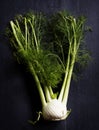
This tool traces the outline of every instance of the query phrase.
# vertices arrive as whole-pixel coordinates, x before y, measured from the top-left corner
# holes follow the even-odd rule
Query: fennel
[[[36,86],[38,90],[40,96],[42,107],[42,114],[44,118],[44,119],[51,120],[61,120],[66,119],[66,118],[70,112],[70,111],[67,110],[67,104],[70,86],[71,79],[74,72],[74,66],[76,62],[80,62],[81,65],[81,61],[86,64],[88,59],[89,55],[85,48],[83,51],[82,46],[81,48],[83,42],[85,29],[85,19],[84,17],[80,17],[76,18],[75,17],[71,15],[66,13],[66,11],[62,11],[55,14],[49,19],[44,16],[40,13],[28,13],[25,15],[18,15],[15,19],[10,21],[10,27],[7,28],[7,34],[10,40],[10,42],[14,51],[14,54],[18,61],[26,65],[33,77],[36,83]],[[56,93],[56,91],[55,91],[57,87],[59,88]]]

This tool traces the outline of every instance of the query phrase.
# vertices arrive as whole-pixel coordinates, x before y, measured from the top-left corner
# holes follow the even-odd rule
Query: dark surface
[[[99,6],[99,1],[97,0],[41,0],[1,0],[0,3],[0,130],[45,130],[49,129],[54,130],[99,130]],[[88,34],[86,38],[87,45],[90,50],[92,54],[93,60],[89,65],[83,74],[83,78],[76,83],[72,83],[69,96],[68,107],[72,109],[72,113],[71,114],[66,121],[54,122],[47,122],[41,121],[34,126],[30,125],[28,122],[29,119],[33,119],[35,115],[35,110],[39,111],[40,107],[40,103],[39,98],[34,90],[35,90],[34,85],[32,77],[28,73],[24,71],[23,67],[20,65],[13,59],[11,51],[9,47],[7,40],[3,34],[6,27],[8,23],[15,15],[21,13],[25,13],[31,9],[37,11],[42,11],[47,13],[51,13],[56,11],[65,9],[75,14],[80,15],[85,15],[87,18],[87,24],[93,28],[93,32]]]

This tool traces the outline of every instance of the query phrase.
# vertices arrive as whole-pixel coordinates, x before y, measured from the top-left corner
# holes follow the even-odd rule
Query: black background
[[[0,130],[38,130],[42,129],[44,130],[48,129],[55,130],[99,130],[99,67],[99,11],[99,0],[0,0]],[[92,61],[84,72],[82,78],[78,82],[70,84],[71,86],[68,103],[68,108],[72,109],[72,112],[66,121],[54,122],[46,122],[42,120],[34,126],[28,123],[29,118],[31,121],[35,115],[35,110],[39,111],[40,107],[40,102],[34,87],[33,79],[28,73],[24,71],[23,67],[16,62],[13,57],[11,51],[9,47],[9,43],[4,35],[4,31],[9,21],[17,14],[23,14],[31,9],[37,11],[42,11],[49,14],[59,10],[63,10],[65,9],[76,15],[85,15],[87,18],[87,24],[92,27],[93,32],[88,34],[85,40],[90,51],[91,51],[93,60]]]

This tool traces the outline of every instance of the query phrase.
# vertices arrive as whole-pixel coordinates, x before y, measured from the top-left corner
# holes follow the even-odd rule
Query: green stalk
[[[58,99],[60,101],[62,101],[63,96],[66,84],[68,73],[70,62],[70,47],[69,49],[68,56],[66,65],[65,74],[65,75],[62,86]]]
[[[49,102],[52,100],[51,97],[48,87],[45,86],[44,89],[45,91],[46,101]]]
[[[24,42],[23,41],[23,46],[25,42],[26,45],[25,38],[25,37],[22,33],[18,20],[16,18],[15,23],[15,25],[13,21],[14,27],[16,30],[16,34],[19,33],[21,38],[22,38]],[[20,38],[19,37],[19,39],[20,39]],[[21,44],[22,44],[22,43],[21,42]],[[24,48],[25,50],[25,47]]]
[[[76,54],[77,52],[77,43],[76,30],[75,32],[76,28],[76,22],[75,18],[74,18],[71,24],[73,32],[73,36],[71,37],[71,41],[72,45],[71,43],[69,48],[72,48],[70,50],[71,52],[70,53],[72,56],[70,63],[71,61],[70,65],[69,63],[70,69],[68,66],[68,70],[67,81],[66,79],[63,87],[65,88],[65,89],[62,102],[67,105],[67,103],[69,92],[71,79],[74,66]],[[74,45],[73,43],[74,41]]]
[[[27,43],[27,37],[28,33],[27,28],[28,30],[27,25],[27,21],[25,17],[25,39],[26,49],[26,51],[28,46]]]
[[[54,94],[51,86],[48,87],[49,91],[49,92],[52,98],[53,94]]]
[[[76,53],[74,53],[73,54],[70,65],[69,64],[70,67],[68,69],[68,73],[66,82],[64,88],[65,86],[63,97],[62,102],[67,105],[67,101],[68,99],[70,86],[72,74],[74,66],[75,61]],[[74,49],[74,52],[75,52],[76,49]],[[76,48],[75,46],[74,48]]]
[[[17,36],[17,32],[16,31],[17,27],[16,26],[13,22],[14,21],[10,21],[10,24],[15,38],[17,42],[21,49],[23,49],[23,47]]]
[[[29,19],[30,26],[31,26],[34,37],[36,46],[37,52],[39,52],[39,47],[36,36],[34,28],[30,20]]]
[[[32,74],[33,75],[36,82],[37,88],[39,92],[42,105],[43,106],[47,105],[46,104],[46,102],[45,98],[44,93],[39,80],[37,75],[36,74],[34,69],[31,63],[28,63],[30,70]]]
[[[75,61],[75,58],[77,53],[77,49],[76,36],[75,30],[73,30],[74,32],[74,45],[72,47],[70,46],[70,53],[72,57],[71,57],[69,66],[71,67],[68,67],[68,72],[67,79],[64,85],[65,88],[64,91],[62,102],[67,105],[67,102],[69,94],[70,84],[73,70]],[[69,44],[71,45],[73,44]]]
[[[71,79],[74,65],[75,61],[75,56],[73,56],[73,57],[70,68],[69,67],[69,72],[67,77],[67,81],[65,85],[65,88],[62,102],[66,105],[67,105],[67,103],[69,92]]]

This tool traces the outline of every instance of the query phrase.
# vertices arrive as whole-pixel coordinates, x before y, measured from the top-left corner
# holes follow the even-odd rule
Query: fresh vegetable
[[[69,115],[70,111],[67,110],[67,103],[69,94],[70,84],[75,68],[77,63],[77,67],[81,67],[81,65],[85,65],[88,61],[89,55],[88,51],[84,48],[83,50],[83,41],[85,32],[85,17],[82,16],[77,18],[69,14],[65,11],[61,11],[48,18],[47,18],[43,15],[40,13],[34,13],[32,12],[25,15],[18,15],[15,19],[10,21],[10,25],[7,29],[7,34],[10,40],[11,45],[13,49],[14,55],[18,61],[19,62],[25,64],[27,68],[28,68],[34,79],[36,84],[37,89],[39,93],[40,99],[41,99],[42,109],[41,113],[42,113],[44,119],[49,120],[61,120],[65,119]]]

